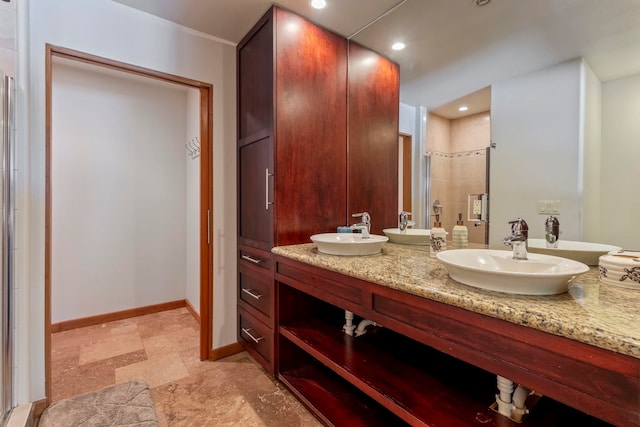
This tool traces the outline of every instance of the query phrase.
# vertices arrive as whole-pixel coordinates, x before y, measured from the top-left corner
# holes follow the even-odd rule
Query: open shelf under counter
[[[339,389],[343,396],[351,389],[370,398],[398,417],[392,425],[405,422],[411,425],[442,426],[516,426],[521,425],[489,409],[494,400],[496,391],[496,376],[387,329],[382,327],[371,328],[364,336],[352,337],[341,331],[343,311],[291,288],[283,287],[280,291],[288,298],[296,298],[300,306],[308,307],[307,316],[299,315],[282,319],[279,327],[280,353],[280,378],[306,403],[329,420],[337,418],[343,409],[335,402],[335,384],[340,381],[347,381],[352,386]],[[533,395],[527,404],[536,403],[531,414],[523,420],[522,426],[604,426],[608,424],[552,400]],[[329,369],[312,368],[318,362]]]
[[[394,414],[387,410],[348,382],[332,372],[326,367],[285,338],[281,338],[281,345],[285,350],[286,360],[281,363],[282,369],[278,377],[292,392],[303,403],[311,410],[327,425],[357,427],[374,427],[401,426],[408,425],[397,418]]]

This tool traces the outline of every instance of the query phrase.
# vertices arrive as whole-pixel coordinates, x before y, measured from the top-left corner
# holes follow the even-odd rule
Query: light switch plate
[[[560,200],[538,200],[538,214],[560,214]]]

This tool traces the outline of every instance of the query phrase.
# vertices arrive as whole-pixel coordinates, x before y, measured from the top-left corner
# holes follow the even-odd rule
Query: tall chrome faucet
[[[371,217],[369,213],[365,211],[360,213],[352,214],[352,217],[360,217],[362,218],[361,222],[352,225],[351,228],[355,230],[361,230],[362,234],[362,238],[370,238],[370,231]]]
[[[516,220],[508,222],[511,226],[511,235],[507,236],[503,241],[504,244],[512,246],[513,250],[513,259],[520,260],[527,260],[528,258],[527,250],[528,230],[528,226],[525,220],[521,218],[517,218]]]
[[[400,231],[404,231],[409,227],[407,226],[411,226],[415,224],[413,221],[408,221],[408,216],[413,215],[409,212],[403,211],[399,214],[399,229]]]
[[[559,220],[554,216],[549,216],[545,222],[545,232],[546,248],[558,248],[559,230]]]

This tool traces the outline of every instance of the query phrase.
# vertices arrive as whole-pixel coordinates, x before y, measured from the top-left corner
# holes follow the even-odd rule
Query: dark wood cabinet
[[[237,96],[238,118],[238,141],[254,141],[270,134],[273,127],[273,102],[274,98],[273,89],[273,18],[268,14],[260,20],[238,45],[237,52]]]
[[[237,338],[246,350],[270,372],[274,370],[274,291],[271,249],[274,243],[274,226],[275,208],[273,204],[274,188],[275,143],[274,139],[274,61],[273,57],[274,25],[275,20],[272,14],[266,14],[245,37],[237,47],[237,133],[238,137],[237,160],[238,261],[237,284]]]
[[[311,234],[334,231],[338,225],[345,225],[347,180],[345,157],[347,148],[347,40],[320,27],[292,13],[276,8],[275,45],[276,70],[275,79],[275,143],[276,163],[275,184],[275,230],[274,243],[276,246],[308,242]]]
[[[248,141],[238,147],[238,240],[240,244],[269,251],[273,245],[273,220],[274,216],[273,195],[273,146],[272,137],[268,136],[256,141]]]
[[[276,300],[270,249],[275,246],[309,242],[311,234],[336,231],[336,227],[356,222],[350,214],[367,211],[372,215],[372,232],[381,234],[384,227],[395,227],[397,219],[399,71],[397,65],[379,55],[275,5],[268,11],[239,44],[237,49],[238,153],[238,296],[239,317],[238,339],[269,371],[274,372],[277,351],[274,346],[264,344],[273,333]],[[241,325],[253,321],[253,331],[265,326],[268,333],[255,342]]]
[[[368,211],[372,216],[371,232],[383,235],[383,229],[397,227],[398,212],[399,94],[399,70],[397,64],[354,42],[349,42],[349,143],[348,166],[349,185],[348,198],[348,211],[352,213]]]
[[[238,104],[239,244],[268,250],[271,246],[308,242],[311,234],[331,231],[346,223],[347,166],[345,161],[347,149],[347,40],[283,9],[272,7],[238,46]]]

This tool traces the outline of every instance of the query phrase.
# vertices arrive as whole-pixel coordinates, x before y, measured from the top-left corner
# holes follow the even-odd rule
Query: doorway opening
[[[399,186],[398,193],[399,197],[398,212],[412,212],[412,201],[413,189],[412,185],[413,177],[413,150],[412,135],[400,134],[399,137],[399,181],[398,179]]]
[[[195,303],[186,308],[194,312],[193,305],[199,305],[200,335],[200,360],[209,358],[212,346],[212,306],[213,272],[212,258],[213,246],[211,231],[213,206],[212,189],[212,85],[48,44],[46,51],[46,187],[45,228],[45,389],[48,404],[51,396],[51,338],[53,319],[52,292],[53,261],[59,253],[62,233],[92,236],[90,243],[97,245],[112,237],[108,231],[98,230],[101,224],[114,224],[114,216],[137,217],[127,230],[118,230],[118,234],[129,239],[130,244],[112,243],[108,255],[94,256],[95,266],[109,264],[106,270],[120,272],[125,279],[140,275],[136,268],[141,261],[150,265],[145,274],[147,282],[164,282],[167,278],[157,274],[165,260],[177,258],[170,254],[158,255],[158,247],[169,246],[172,237],[163,235],[163,226],[174,219],[171,212],[159,212],[173,205],[166,197],[174,183],[186,191],[186,183],[195,183],[197,189],[191,195],[185,194],[185,205],[191,198],[193,222],[185,224],[196,234],[190,242],[187,228],[184,246],[192,252],[179,267],[186,272],[193,259],[200,273],[190,280],[196,280]],[[152,83],[174,92],[182,90],[186,105],[196,105],[190,113],[188,108],[181,114],[196,118],[190,126],[185,124],[182,129],[192,129],[194,134],[176,140],[183,163],[179,172],[170,171],[167,162],[172,153],[160,153],[153,144],[160,138],[147,138],[147,145],[131,144],[119,140],[118,127],[121,121],[144,122],[146,114],[150,114],[148,106],[137,109],[133,103],[130,111],[118,111],[118,119],[101,127],[100,135],[87,132],[75,137],[86,143],[66,148],[61,140],[53,140],[54,89],[53,70],[62,63],[125,75],[142,82]],[[58,149],[77,150],[107,148],[111,145],[122,144],[120,151],[92,152],[93,164],[72,163],[66,171],[58,162],[56,172],[71,172],[71,168],[86,167],[97,187],[85,188],[85,199],[74,199],[75,205],[67,206],[66,196],[52,181],[53,164],[58,161],[54,155]],[[76,318],[79,327],[89,322],[103,322],[171,308],[180,303],[188,304],[187,295],[180,299],[171,289],[162,292],[167,302],[149,303],[146,298],[152,289],[136,289],[128,297],[130,308]],[[78,230],[72,222],[67,222],[67,229],[54,231],[53,212],[60,206],[93,216],[92,220],[84,224],[86,230]],[[91,277],[92,264],[79,262],[84,254],[78,253],[67,264],[84,270],[84,278]],[[105,200],[110,190],[120,203],[109,205]],[[61,322],[57,313],[56,325],[74,326],[74,320]],[[76,178],[76,184],[89,186],[91,179],[84,181]],[[131,192],[134,182],[144,191]],[[69,103],[82,103],[81,99],[64,99]],[[174,179],[161,179],[173,172]],[[93,174],[97,170],[103,170],[104,176]],[[114,131],[106,140],[103,133]],[[122,292],[125,288],[115,288],[113,293]],[[180,215],[187,216],[188,205]],[[118,281],[117,273],[112,279],[112,284]],[[91,147],[92,139],[100,143]],[[71,246],[70,254],[79,248]],[[114,103],[114,108],[121,108],[120,104]],[[159,221],[156,213],[164,215]],[[72,124],[67,128],[73,132]]]

